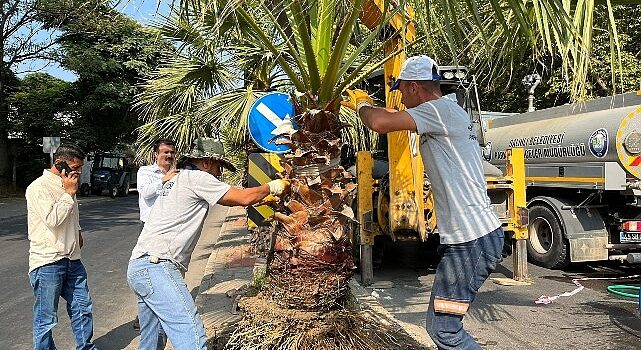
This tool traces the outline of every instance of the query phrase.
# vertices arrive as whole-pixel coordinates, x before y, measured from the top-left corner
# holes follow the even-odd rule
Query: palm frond
[[[603,4],[609,19],[609,24],[606,29],[611,37],[611,60],[612,80],[615,81],[617,72],[622,72],[620,47],[613,9],[613,4],[641,4],[641,1],[586,0],[575,2],[560,0],[534,0],[530,1],[512,0],[491,0],[484,4],[467,0],[447,0],[429,1],[415,3],[427,16],[417,16],[420,27],[428,37],[426,41],[435,45],[440,41],[446,41],[450,56],[456,61],[468,54],[470,47],[481,52],[476,55],[469,55],[477,60],[471,64],[484,66],[486,73],[505,74],[505,67],[510,67],[530,55],[533,62],[546,57],[556,57],[561,60],[564,76],[569,80],[573,99],[585,98],[593,54],[592,44],[595,8],[596,4]],[[444,22],[442,26],[435,25],[439,20]],[[462,50],[460,43],[464,43],[467,48]],[[481,60],[495,63],[482,63]]]

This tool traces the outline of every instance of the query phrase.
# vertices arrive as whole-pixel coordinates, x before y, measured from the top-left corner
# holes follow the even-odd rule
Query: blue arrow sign
[[[278,92],[273,92],[260,97],[251,107],[248,118],[248,127],[250,136],[257,146],[263,150],[268,152],[281,154],[290,152],[290,148],[284,145],[276,145],[273,139],[277,136],[282,134],[291,132],[296,129],[292,123],[292,118],[295,112],[293,104],[291,103],[287,94]]]

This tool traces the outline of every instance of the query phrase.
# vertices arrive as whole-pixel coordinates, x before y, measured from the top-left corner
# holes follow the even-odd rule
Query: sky
[[[163,14],[167,14],[170,0],[120,0],[121,4],[116,9],[143,24],[149,24],[154,20],[156,13]],[[56,77],[70,82],[76,80],[77,76],[73,72],[66,70],[55,63],[42,60],[34,60],[25,63],[17,67],[18,75],[22,77],[34,71],[39,71],[48,73]]]

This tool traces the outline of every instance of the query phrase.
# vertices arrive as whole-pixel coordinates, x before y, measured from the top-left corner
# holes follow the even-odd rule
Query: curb
[[[229,209],[217,241],[208,260],[195,302],[205,327],[208,342],[215,342],[220,335],[230,330],[230,327],[241,319],[241,315],[235,315],[231,313],[234,299],[228,296],[228,292],[239,289],[252,282],[254,268],[265,263],[249,253],[249,238],[246,222],[246,212],[244,208],[235,207]],[[400,321],[384,308],[370,293],[353,278],[349,281],[351,292],[358,302],[361,309],[368,312],[385,324],[396,325],[408,334],[418,343],[426,349],[436,349],[435,345],[423,327]]]
[[[245,215],[245,209],[229,208],[217,241],[208,260],[195,302],[205,327],[208,340],[215,339],[232,325],[240,320],[242,316],[231,314],[233,299],[227,296],[228,291],[238,289],[252,282],[254,264],[256,259],[250,256],[247,250],[249,246]]]

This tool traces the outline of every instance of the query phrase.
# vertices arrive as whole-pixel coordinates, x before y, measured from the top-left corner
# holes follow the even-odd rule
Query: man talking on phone
[[[76,350],[92,350],[97,348],[92,342],[93,330],[92,303],[87,282],[87,273],[81,261],[81,250],[83,243],[79,221],[79,213],[76,195],[85,155],[79,147],[73,144],[61,144],[54,154],[54,165],[49,169],[45,169],[42,176],[32,182],[26,190],[28,217],[28,237],[30,241],[29,260],[29,279],[34,291],[35,299],[33,310],[33,341],[35,350],[56,350],[51,330],[56,326],[59,297],[65,299],[72,329],[77,345]]]

